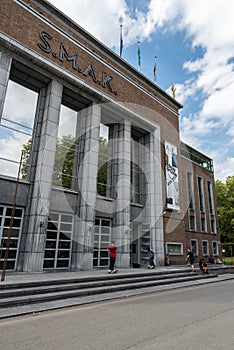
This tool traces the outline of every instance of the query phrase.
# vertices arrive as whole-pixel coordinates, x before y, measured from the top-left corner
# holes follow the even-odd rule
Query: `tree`
[[[55,158],[54,169],[53,184],[56,185],[62,186],[66,188],[71,188],[72,182],[72,176],[74,156],[75,144],[75,138],[69,134],[68,136],[64,136],[60,139],[58,139],[57,144]],[[21,171],[21,175],[22,179],[27,179],[28,173],[28,168],[30,157],[32,141],[32,138],[29,138],[27,142],[23,146],[23,155]]]
[[[73,167],[75,148],[75,143],[76,141],[74,137],[70,135],[65,135],[58,139],[57,143],[54,166],[53,184],[59,186],[66,188],[72,188],[72,183]],[[98,163],[97,186],[97,192],[101,195],[106,196],[107,172],[108,143],[107,139],[103,137],[99,137],[99,154]],[[23,146],[23,157],[21,171],[21,175],[23,179],[26,179],[28,174],[28,168],[30,157],[31,148],[32,142],[32,138],[29,138],[27,142]]]
[[[31,146],[32,142],[32,138],[30,137],[27,142],[23,145],[23,154],[22,158],[21,175],[22,179],[27,179],[28,173],[28,168],[30,156]]]
[[[53,185],[56,185],[61,186],[65,188],[71,188],[72,186],[73,165],[74,161],[75,145],[75,139],[73,136],[69,135],[65,135],[61,137],[63,138],[57,140],[57,144],[55,158],[54,168]]]
[[[107,188],[106,189],[107,181],[107,172],[108,166],[107,168],[108,162],[108,142],[106,138],[102,137],[100,137],[99,140],[99,153],[98,164],[97,183],[97,191],[99,195],[106,196]]]
[[[222,243],[234,242],[234,176],[228,176],[225,183],[223,183],[218,179],[215,184],[216,188],[217,206],[220,234]]]

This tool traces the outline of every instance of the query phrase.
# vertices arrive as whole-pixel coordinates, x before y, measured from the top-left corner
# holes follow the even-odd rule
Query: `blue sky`
[[[234,0],[126,0],[50,0],[49,2],[59,9],[115,52],[119,54],[119,46],[120,24],[123,25],[123,59],[137,69],[137,42],[141,41],[141,73],[153,81],[153,73],[154,57],[157,56],[157,79],[156,84],[171,95],[171,83],[176,86],[176,99],[184,106],[180,113],[180,123],[181,139],[185,142],[214,159],[215,173],[215,178],[225,182],[228,175],[234,175],[234,105],[233,101],[234,93],[234,23],[233,19],[234,7]]]

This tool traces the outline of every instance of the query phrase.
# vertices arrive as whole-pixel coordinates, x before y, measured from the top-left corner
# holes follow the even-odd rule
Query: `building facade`
[[[147,247],[151,246],[156,252],[156,265],[164,265],[167,253],[172,264],[184,264],[187,247],[191,246],[197,257],[219,254],[220,247],[215,200],[213,166],[211,159],[181,142],[179,130],[179,111],[182,106],[173,98],[46,1],[38,0],[2,0],[0,15],[0,238],[1,245],[0,270],[7,256],[7,270],[37,272],[49,269],[87,269],[107,267],[108,259],[106,247],[114,239],[117,246],[117,265],[121,267],[148,266]]]

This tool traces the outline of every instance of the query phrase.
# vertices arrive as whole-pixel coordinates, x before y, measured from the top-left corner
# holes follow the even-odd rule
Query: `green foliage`
[[[97,184],[97,190],[98,194],[102,196],[106,196],[107,182],[107,174],[108,154],[108,142],[106,138],[102,137],[100,137],[99,140],[99,152],[98,165]]]
[[[222,243],[227,242],[234,242],[234,176],[228,176],[225,184],[218,180],[216,182],[216,188],[217,206],[219,222],[219,226],[221,238]]]
[[[22,159],[21,174],[21,178],[23,179],[27,179],[28,175],[28,167],[30,156],[32,140],[31,136],[23,146],[23,155]]]
[[[75,147],[75,139],[74,137],[70,135],[66,136],[65,135],[60,139],[58,139],[57,144],[55,158],[54,169],[53,184],[59,186],[61,186],[65,188],[71,188],[72,186],[72,179],[73,167]]]

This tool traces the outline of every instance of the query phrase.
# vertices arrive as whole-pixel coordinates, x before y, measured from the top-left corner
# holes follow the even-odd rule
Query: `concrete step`
[[[159,273],[135,274],[131,276],[121,275],[116,275],[98,276],[98,278],[92,277],[68,280],[45,281],[40,281],[24,284],[26,283],[18,283],[14,286],[5,284],[3,288],[0,289],[0,308],[36,303],[40,303],[70,298],[82,297],[83,296],[121,291],[141,288],[142,289],[157,286],[182,282],[195,281],[201,279],[209,279],[218,275],[204,275],[188,272],[175,273]]]
[[[47,281],[38,281],[30,283],[21,283],[6,285],[6,284],[0,287],[0,298],[15,296],[35,294],[39,294],[47,292],[55,292],[59,291],[68,290],[106,286],[131,283],[133,280],[136,284],[138,282],[157,281],[162,279],[164,280],[171,279],[172,276],[178,278],[182,277],[191,276],[190,272],[179,272],[172,274],[147,274],[127,276],[115,275],[102,276],[98,278],[81,278],[65,280]]]

